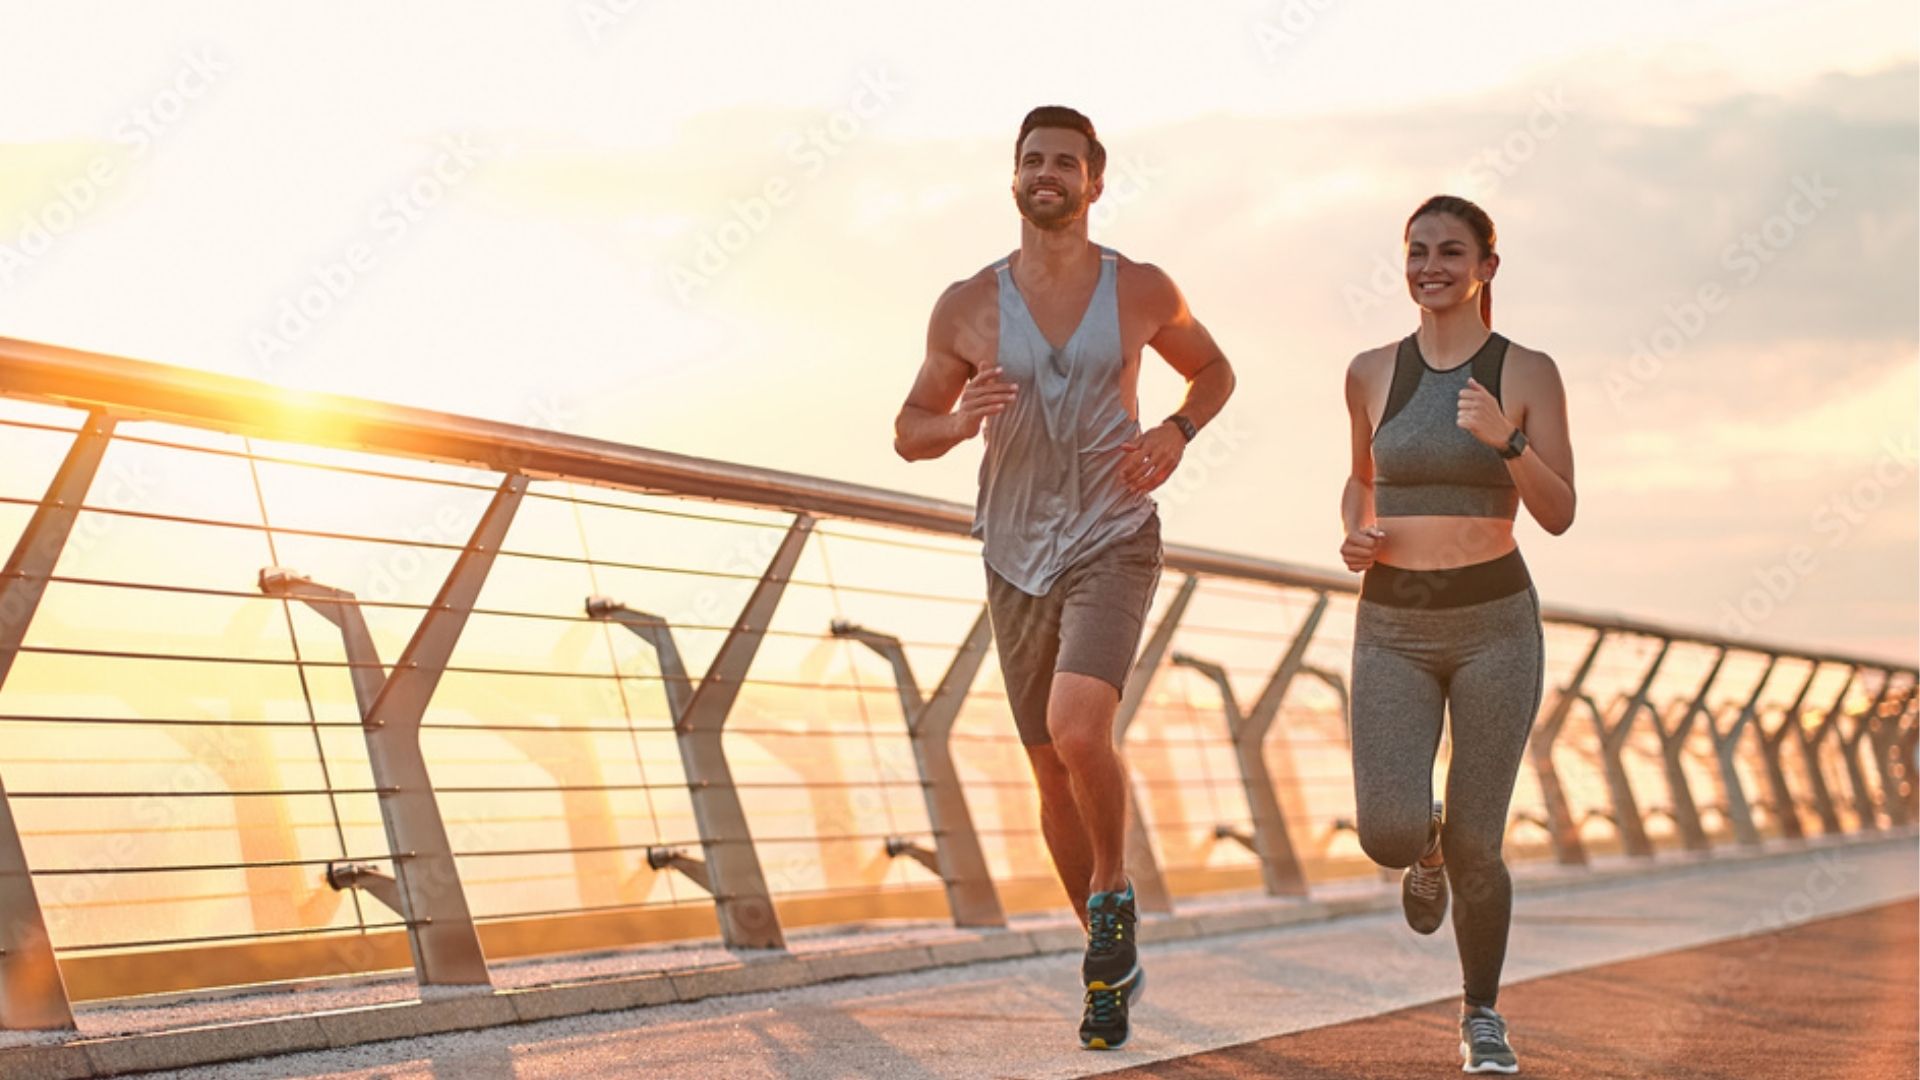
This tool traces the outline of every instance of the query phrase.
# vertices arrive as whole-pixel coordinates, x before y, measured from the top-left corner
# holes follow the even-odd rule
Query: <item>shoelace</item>
[[[1115,949],[1121,935],[1120,920],[1117,910],[1094,910],[1089,917],[1089,951],[1095,953],[1106,953]]]
[[[1491,1045],[1505,1046],[1504,1025],[1497,1017],[1477,1014],[1469,1017],[1467,1023],[1470,1041],[1476,1045]]]
[[[1107,1027],[1115,1023],[1124,1002],[1124,992],[1116,990],[1098,990],[1089,989],[1085,1000],[1089,1018],[1096,1027]]]
[[[1438,897],[1440,884],[1444,871],[1444,867],[1429,867],[1416,863],[1408,880],[1409,891],[1422,900],[1432,901]]]

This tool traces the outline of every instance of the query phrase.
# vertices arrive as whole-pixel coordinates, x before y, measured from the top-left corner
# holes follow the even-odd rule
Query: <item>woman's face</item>
[[[1496,256],[1482,256],[1478,240],[1464,221],[1448,213],[1428,213],[1414,220],[1408,232],[1406,244],[1406,276],[1410,294],[1416,303],[1430,311],[1441,311],[1462,303],[1477,303],[1481,284],[1491,280],[1498,261]]]

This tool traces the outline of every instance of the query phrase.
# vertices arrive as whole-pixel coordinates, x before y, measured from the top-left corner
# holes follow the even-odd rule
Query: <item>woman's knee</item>
[[[1443,830],[1442,844],[1450,883],[1455,893],[1469,901],[1502,892],[1509,888],[1509,878],[1502,851],[1502,838],[1499,834],[1488,835],[1486,831],[1469,829],[1449,822]]]
[[[1369,812],[1363,809],[1357,815],[1356,827],[1362,849],[1376,864],[1392,868],[1403,868],[1413,865],[1425,851],[1428,844],[1431,819],[1430,814],[1383,812]]]

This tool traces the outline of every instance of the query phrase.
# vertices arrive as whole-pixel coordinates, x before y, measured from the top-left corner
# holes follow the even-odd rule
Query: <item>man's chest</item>
[[[1046,310],[1043,302],[1036,300],[1030,309],[1010,314],[1006,312],[992,295],[972,306],[958,326],[953,350],[976,371],[999,363],[1002,340],[1024,338],[1020,345],[1060,350],[1069,344],[1105,343],[1108,348],[1117,336],[1123,362],[1129,368],[1137,366],[1142,351],[1154,331],[1147,321],[1123,302],[1108,306],[1102,319],[1100,314],[1087,312],[1085,303],[1069,317],[1060,313],[1072,310],[1070,302],[1059,304],[1059,311]],[[1009,322],[1003,328],[1003,319],[1019,319],[1020,323]],[[1104,325],[1089,325],[1094,321],[1103,321]]]

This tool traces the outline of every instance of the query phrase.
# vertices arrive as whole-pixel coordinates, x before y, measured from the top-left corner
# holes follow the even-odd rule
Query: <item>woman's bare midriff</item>
[[[1423,515],[1380,518],[1374,523],[1387,535],[1375,552],[1375,561],[1403,569],[1422,570],[1446,569],[1477,564],[1501,557],[1514,549],[1513,523],[1505,519]]]

